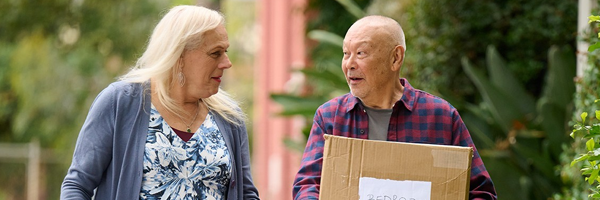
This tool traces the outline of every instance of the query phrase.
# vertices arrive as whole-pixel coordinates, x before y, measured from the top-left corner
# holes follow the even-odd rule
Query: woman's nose
[[[232,65],[232,64],[227,54],[225,54],[224,53],[225,57],[222,63],[221,64],[220,66],[219,64],[219,68],[227,69],[233,66]]]

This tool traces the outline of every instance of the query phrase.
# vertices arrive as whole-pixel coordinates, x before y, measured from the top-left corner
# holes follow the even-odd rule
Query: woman
[[[260,199],[251,177],[247,135],[244,122],[245,116],[235,101],[219,88],[223,71],[232,66],[226,53],[229,44],[223,16],[216,11],[196,6],[178,6],[171,9],[155,27],[146,50],[132,70],[102,91],[92,105],[78,138],[72,162],[61,188],[61,199],[107,199],[122,200],[143,199]]]

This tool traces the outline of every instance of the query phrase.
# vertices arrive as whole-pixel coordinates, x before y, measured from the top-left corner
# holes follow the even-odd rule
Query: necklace
[[[186,124],[184,119],[182,118],[178,115],[175,116],[178,116],[187,128],[187,132],[190,133],[191,133],[190,125],[191,126],[193,124],[197,117],[199,112],[198,111],[198,110],[200,106],[199,104],[196,110],[196,113],[191,121],[189,125]]]

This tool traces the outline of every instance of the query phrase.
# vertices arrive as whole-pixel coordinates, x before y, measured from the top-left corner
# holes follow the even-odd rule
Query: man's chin
[[[351,89],[350,92],[352,95],[360,99],[364,97],[364,93],[360,91],[356,91]]]

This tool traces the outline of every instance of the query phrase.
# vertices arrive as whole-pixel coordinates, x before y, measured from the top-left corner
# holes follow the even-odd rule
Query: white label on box
[[[385,179],[379,179],[368,177],[361,177],[359,181],[359,194],[360,200],[430,200],[431,194],[431,182],[421,181],[401,181]]]

